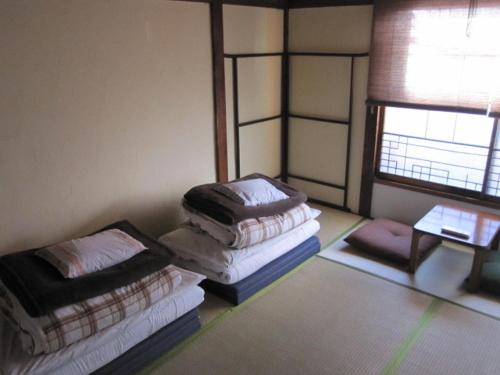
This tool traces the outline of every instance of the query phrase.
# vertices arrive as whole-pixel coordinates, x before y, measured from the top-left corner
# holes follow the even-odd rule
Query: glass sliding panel
[[[473,191],[481,192],[483,183],[493,125],[493,119],[483,116],[443,112],[393,108],[386,107],[385,113],[379,165],[379,172]],[[500,170],[500,159],[498,165]]]

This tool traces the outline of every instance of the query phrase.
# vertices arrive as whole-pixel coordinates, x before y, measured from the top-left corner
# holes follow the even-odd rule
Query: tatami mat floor
[[[311,204],[311,206],[322,211],[322,213],[317,220],[321,223],[321,228],[318,234],[323,248],[362,220],[361,216],[354,214],[334,209],[322,206]]]
[[[148,374],[294,374],[364,375],[369,374],[391,375],[400,374],[500,374],[500,362],[497,355],[500,344],[500,323],[496,320],[392,282],[320,257],[315,257],[236,308],[209,294],[201,308],[202,329],[142,372]],[[319,218],[323,228],[319,234],[324,249],[332,246],[334,238],[341,238],[361,221],[359,216],[319,206],[324,214]]]
[[[360,216],[342,211],[313,204],[311,206],[322,211],[322,213],[317,220],[321,223],[321,228],[318,234],[323,248],[340,236],[362,220]],[[200,313],[202,324],[206,324],[221,314],[230,309],[232,305],[212,294],[207,293],[203,304],[200,308]]]
[[[445,241],[419,267],[414,275],[409,274],[404,267],[398,267],[389,262],[362,252],[343,241],[338,240],[324,248],[319,256],[396,283],[437,297],[495,318],[500,319],[500,297],[480,291],[471,294],[467,291],[465,281],[471,270],[473,259],[473,251],[469,248]],[[364,222],[357,225],[362,226]],[[341,236],[346,237],[348,233]]]
[[[379,374],[432,301],[432,298],[316,257],[305,266],[258,298],[252,300],[218,321],[216,325],[207,330],[183,350],[163,363],[159,362],[152,374],[204,374],[208,375],[273,374]]]

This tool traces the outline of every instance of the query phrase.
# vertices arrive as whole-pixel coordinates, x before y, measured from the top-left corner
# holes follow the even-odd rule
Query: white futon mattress
[[[209,279],[224,284],[233,284],[249,276],[274,260],[288,252],[318,232],[320,228],[320,224],[315,220],[311,220],[290,231],[279,236],[248,248],[240,250],[232,250],[208,251],[210,248],[202,248],[189,241],[177,242],[174,247],[172,241],[164,241],[165,237],[162,237],[164,243],[169,249],[175,253],[172,263],[195,272],[206,275]],[[220,264],[223,268],[218,267],[214,267],[213,263],[217,261],[221,262],[221,258],[231,259]],[[230,258],[226,257],[228,252],[235,254]],[[238,258],[237,254],[242,254]]]
[[[88,374],[94,371],[115,359],[137,344],[202,303],[204,299],[204,291],[196,285],[201,281],[200,275],[182,270],[183,279],[181,285],[170,295],[144,311],[125,320],[93,336],[78,342],[66,348],[53,353],[38,355],[33,357],[22,351],[20,342],[15,332],[4,320],[0,318],[0,375],[9,375],[27,374],[34,375],[48,374],[55,375],[73,375]]]

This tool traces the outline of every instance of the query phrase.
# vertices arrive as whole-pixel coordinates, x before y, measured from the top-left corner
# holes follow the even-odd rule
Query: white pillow
[[[246,180],[225,184],[225,186],[239,196],[243,201],[245,206],[256,206],[268,204],[290,198],[285,193],[275,187],[267,181],[260,178],[254,179]]]
[[[68,241],[45,248],[36,252],[36,255],[53,265],[66,278],[75,278],[83,275],[101,270],[122,262],[132,257],[146,249],[144,245],[124,232],[118,229],[112,229],[89,236],[74,240]]]

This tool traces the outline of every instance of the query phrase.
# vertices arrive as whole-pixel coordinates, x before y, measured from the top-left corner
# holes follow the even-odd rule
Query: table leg
[[[410,256],[409,273],[414,274],[417,268],[418,264],[418,246],[420,238],[423,234],[413,229],[412,235],[411,248]]]
[[[486,250],[482,248],[475,248],[474,250],[475,252],[470,276],[469,276],[467,288],[470,292],[475,292],[479,289],[481,273],[486,254]]]
[[[499,244],[500,240],[500,231],[498,231],[491,245],[491,250],[497,251],[498,249]]]

